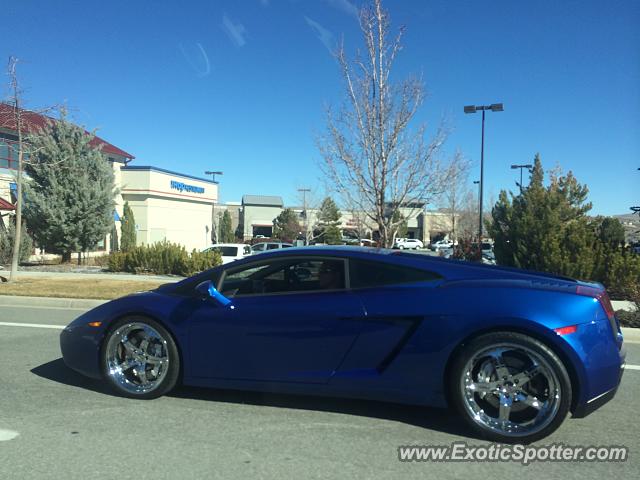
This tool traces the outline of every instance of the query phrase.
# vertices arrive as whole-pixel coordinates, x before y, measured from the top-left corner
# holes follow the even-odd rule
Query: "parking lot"
[[[477,445],[485,442],[471,437],[458,419],[445,410],[410,407],[381,403],[180,388],[173,395],[152,401],[129,400],[111,395],[98,383],[82,377],[67,369],[61,360],[58,342],[59,328],[81,313],[82,309],[12,306],[0,306],[0,478],[151,478],[474,478],[504,478],[516,475],[520,478],[637,478],[640,473],[637,400],[640,396],[640,370],[628,369],[616,398],[586,419],[568,420],[557,432],[539,444],[564,443],[574,445],[624,445],[630,448],[630,459],[624,463],[538,463],[526,467],[513,463],[399,463],[397,449],[401,445],[445,445],[462,440]],[[640,344],[628,344],[628,365],[640,365]]]

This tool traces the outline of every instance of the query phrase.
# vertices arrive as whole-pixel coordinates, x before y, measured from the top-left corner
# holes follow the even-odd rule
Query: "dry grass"
[[[75,298],[107,300],[117,298],[135,292],[153,289],[166,282],[156,281],[145,281],[116,279],[76,278],[34,277],[21,277],[15,283],[0,283],[0,295],[34,296],[40,297]]]

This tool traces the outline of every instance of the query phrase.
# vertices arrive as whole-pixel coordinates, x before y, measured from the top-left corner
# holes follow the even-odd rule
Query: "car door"
[[[362,326],[361,320],[364,315],[362,305],[356,296],[345,288],[346,261],[334,258],[314,257],[287,258],[279,257],[234,268],[227,268],[219,281],[219,290],[233,302],[231,307],[222,307],[213,301],[203,301],[191,314],[189,331],[192,374],[199,377],[256,381],[326,383],[344,358]],[[328,286],[321,270],[327,265],[333,265],[338,271],[339,283]]]
[[[437,310],[437,293],[434,287],[440,284],[442,279],[438,274],[424,270],[390,263],[358,259],[350,259],[350,279],[352,290],[362,302],[366,315],[361,332],[347,356],[332,380],[332,384],[348,384],[355,378],[375,377],[383,372],[391,364],[407,343],[423,321],[429,316],[430,312]]]

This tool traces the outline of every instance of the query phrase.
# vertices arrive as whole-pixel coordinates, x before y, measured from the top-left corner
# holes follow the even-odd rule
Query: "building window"
[[[0,168],[7,168],[16,170],[18,167],[18,143],[19,142],[4,138],[0,138]],[[29,158],[29,154],[27,152],[23,152],[23,159],[27,162]]]
[[[10,140],[4,139],[0,139],[0,168],[17,169],[18,157],[18,152],[17,143]]]
[[[106,243],[107,245],[106,236],[105,238],[99,241],[95,247],[96,251],[105,251],[106,249]]]

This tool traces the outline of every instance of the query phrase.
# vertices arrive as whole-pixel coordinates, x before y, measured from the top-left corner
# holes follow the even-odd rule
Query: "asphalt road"
[[[487,443],[471,437],[458,419],[446,410],[409,407],[381,403],[189,389],[182,388],[170,396],[152,401],[135,401],[112,396],[96,382],[90,381],[67,369],[60,358],[58,342],[59,329],[1,325],[5,323],[64,325],[83,311],[64,308],[0,307],[0,479],[45,478],[191,479],[240,478],[508,478],[565,479],[640,478],[638,399],[640,395],[640,370],[627,370],[616,399],[583,420],[567,420],[556,433],[537,444],[624,445],[630,448],[630,459],[624,463],[537,463],[526,467],[516,463],[400,463],[397,451],[399,445],[447,445],[460,439],[479,446]],[[640,365],[640,344],[628,344],[628,364]]]

